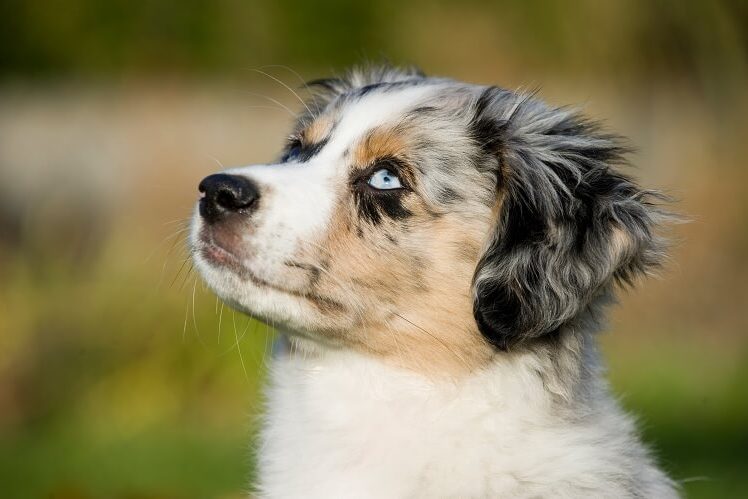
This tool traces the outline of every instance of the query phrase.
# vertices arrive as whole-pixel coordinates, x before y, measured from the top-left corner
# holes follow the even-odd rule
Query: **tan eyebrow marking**
[[[315,144],[321,142],[326,139],[332,127],[332,120],[326,117],[322,117],[315,120],[299,133],[299,137],[304,144]]]
[[[358,166],[363,167],[373,163],[380,158],[389,157],[402,157],[409,147],[406,138],[401,134],[389,129],[375,129],[370,133],[354,147],[352,156],[354,164]]]

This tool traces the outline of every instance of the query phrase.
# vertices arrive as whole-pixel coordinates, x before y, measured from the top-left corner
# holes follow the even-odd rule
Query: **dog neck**
[[[601,368],[594,334],[590,331],[580,331],[576,326],[559,329],[554,335],[510,351],[496,351],[488,358],[484,355],[469,368],[453,371],[433,369],[425,370],[418,366],[410,368],[391,358],[379,358],[345,349],[322,347],[311,341],[282,331],[273,348],[273,379],[297,382],[304,380],[310,385],[332,383],[344,389],[347,381],[352,383],[351,389],[359,393],[363,385],[381,393],[415,390],[419,393],[461,391],[473,384],[486,382],[486,389],[496,389],[498,383],[502,399],[511,399],[508,394],[514,384],[524,393],[520,399],[526,400],[528,387],[539,398],[559,405],[571,405],[589,399],[588,392],[599,387],[602,382]],[[288,377],[283,371],[296,373]],[[334,378],[340,378],[340,382],[334,382]]]
[[[551,340],[517,352],[497,352],[489,364],[461,377],[434,376],[396,367],[384,361],[352,351],[327,349],[310,351],[283,340],[272,364],[259,465],[262,488],[270,492],[286,491],[288,496],[316,496],[311,489],[324,482],[326,495],[340,487],[377,491],[372,497],[403,497],[404,489],[381,488],[389,482],[347,484],[347,480],[365,480],[408,475],[412,480],[392,480],[392,486],[419,488],[422,479],[436,485],[458,468],[460,473],[444,486],[457,488],[473,479],[480,484],[484,476],[513,470],[515,458],[529,460],[524,467],[541,466],[549,459],[575,454],[571,440],[586,437],[586,427],[594,438],[608,438],[593,432],[627,432],[627,422],[621,418],[600,377],[593,335],[566,330]],[[602,431],[600,421],[580,422],[580,415],[609,414],[612,419]],[[449,496],[448,489],[439,489],[424,495]],[[435,463],[446,463],[447,469],[430,469]],[[502,490],[502,484],[490,484],[491,491]],[[598,410],[602,404],[614,408],[607,412]],[[489,469],[473,469],[482,465]]]

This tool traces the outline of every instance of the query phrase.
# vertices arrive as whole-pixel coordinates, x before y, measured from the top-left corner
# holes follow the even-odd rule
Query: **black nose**
[[[246,177],[235,175],[215,174],[207,177],[200,182],[198,189],[203,195],[199,203],[199,214],[209,223],[214,223],[233,213],[248,213],[254,208],[259,197],[259,192],[256,185]]]

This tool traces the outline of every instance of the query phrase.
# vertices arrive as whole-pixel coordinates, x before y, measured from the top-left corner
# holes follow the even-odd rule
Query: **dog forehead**
[[[323,150],[321,156],[330,158],[342,156],[350,146],[363,137],[372,130],[380,126],[397,122],[399,118],[434,94],[436,90],[435,85],[417,85],[408,87],[375,91],[345,102],[338,111],[338,119],[333,128],[327,144]]]

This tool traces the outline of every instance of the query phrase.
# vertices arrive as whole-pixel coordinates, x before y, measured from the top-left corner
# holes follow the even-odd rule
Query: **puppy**
[[[230,169],[203,179],[190,239],[196,267],[212,290],[229,305],[280,328],[290,347],[274,360],[259,453],[259,496],[277,498],[407,498],[411,497],[510,498],[676,498],[675,485],[658,469],[604,382],[595,343],[602,313],[618,285],[630,283],[656,268],[663,259],[663,243],[656,230],[668,217],[659,207],[660,195],[641,188],[618,169],[625,152],[619,140],[569,109],[549,107],[531,95],[425,76],[414,70],[374,68],[308,84],[316,91],[296,123],[281,157],[271,164]]]

